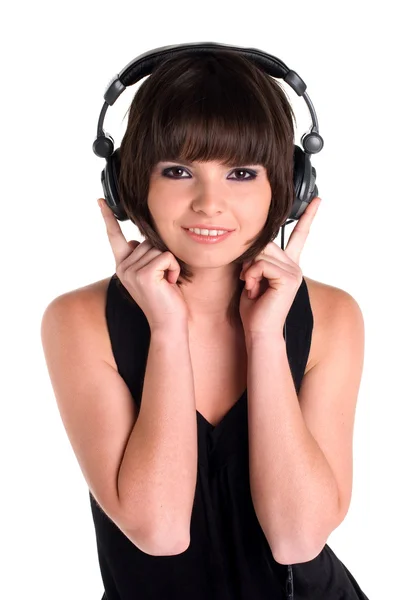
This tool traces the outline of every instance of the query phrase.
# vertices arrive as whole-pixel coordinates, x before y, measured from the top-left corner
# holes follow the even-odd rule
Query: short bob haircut
[[[120,146],[120,158],[119,195],[122,206],[130,219],[138,228],[140,232],[156,248],[163,252],[169,250],[158,234],[147,204],[150,175],[158,161],[206,161],[215,160],[228,167],[249,164],[262,164],[266,170],[272,193],[270,209],[264,226],[255,237],[247,241],[252,245],[233,262],[241,266],[244,261],[252,261],[278,234],[280,228],[289,216],[294,199],[293,169],[294,165],[294,133],[293,120],[297,124],[293,110],[285,93],[278,81],[265,73],[245,57],[224,49],[216,52],[210,51],[197,57],[183,55],[169,59],[154,69],[137,91],[130,106],[128,124]],[[238,278],[238,286],[232,297],[227,316],[230,325],[239,318],[239,302],[244,282]],[[182,283],[180,278],[190,283],[193,274],[187,264],[176,257],[181,269],[177,285]]]

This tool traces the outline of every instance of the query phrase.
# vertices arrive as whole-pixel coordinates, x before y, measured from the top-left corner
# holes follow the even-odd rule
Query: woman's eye
[[[257,173],[254,172],[247,169],[243,169],[239,168],[233,171],[233,173],[245,173],[250,174],[250,177],[244,178],[245,177],[233,178],[239,181],[244,181],[250,179],[254,179],[257,177]],[[184,168],[180,167],[169,167],[169,168],[163,170],[163,175],[172,178],[187,178],[185,177],[170,177],[167,173],[174,170],[187,172]]]
[[[171,168],[164,169],[163,174],[164,176],[167,172],[171,171],[176,170],[182,171],[184,171],[186,170],[181,167],[169,167]],[[172,177],[175,178],[183,178],[181,177]],[[165,176],[169,177],[171,176],[167,175]]]
[[[253,179],[257,177],[257,173],[254,172],[247,169],[242,169],[238,168],[233,171],[235,174],[235,172],[240,173],[247,173],[251,176],[245,179],[241,177],[237,180],[240,180]]]

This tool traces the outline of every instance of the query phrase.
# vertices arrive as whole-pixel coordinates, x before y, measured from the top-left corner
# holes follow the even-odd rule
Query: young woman
[[[200,57],[175,57],[158,67],[138,90],[131,105],[128,126],[120,147],[119,193],[122,206],[145,240],[127,242],[110,207],[103,201],[100,208],[116,266],[113,276],[59,296],[46,309],[42,323],[43,348],[62,419],[88,486],[106,600],[181,598],[186,600],[281,599],[366,599],[352,575],[325,542],[344,519],[350,506],[352,483],[352,439],[357,398],[362,372],[364,345],[363,317],[356,301],[344,290],[304,277],[298,262],[321,200],[316,196],[297,223],[283,251],[274,241],[293,204],[294,114],[281,86],[246,59],[227,51]],[[288,564],[294,568],[288,582]]]

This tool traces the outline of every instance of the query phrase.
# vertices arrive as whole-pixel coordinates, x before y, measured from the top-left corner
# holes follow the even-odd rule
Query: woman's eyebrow
[[[194,165],[196,161],[194,162],[187,161],[183,159],[180,160],[168,159],[164,160],[158,162],[160,163],[171,162],[184,165],[187,166],[192,166]],[[241,163],[234,163],[230,165],[224,165],[223,163],[219,163],[221,167],[227,168],[231,168],[236,165],[240,165],[241,166],[245,165],[255,167],[263,166],[263,165],[256,163],[248,163],[245,162]],[[204,161],[205,164],[210,161]],[[202,164],[204,163],[199,163]]]

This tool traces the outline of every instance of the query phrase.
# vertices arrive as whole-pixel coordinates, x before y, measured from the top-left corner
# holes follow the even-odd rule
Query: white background
[[[363,312],[366,335],[365,361],[357,408],[354,435],[354,477],[351,507],[343,523],[331,535],[328,542],[371,600],[400,597],[398,586],[399,489],[398,376],[399,343],[398,296],[399,254],[395,225],[399,204],[399,121],[398,28],[394,14],[396,2],[337,2],[169,3],[98,2],[18,2],[3,10],[1,114],[2,118],[1,339],[2,363],[1,443],[2,469],[1,518],[2,560],[1,596],[9,600],[31,598],[46,600],[100,600],[103,591],[86,483],[65,432],[47,372],[40,337],[41,317],[47,305],[58,295],[113,275],[115,264],[96,199],[103,195],[99,176],[105,162],[91,152],[106,84],[133,58],[153,48],[180,43],[209,41],[261,49],[279,58],[304,79],[317,113],[325,148],[313,160],[322,202],[301,257],[301,268],[306,276],[346,290],[357,300]],[[106,115],[105,128],[119,145],[128,120],[124,115],[140,83],[128,88]],[[296,143],[311,124],[306,103],[285,85],[298,119]],[[128,221],[121,223],[127,239],[142,239],[134,225]],[[286,227],[285,241],[293,228]]]

